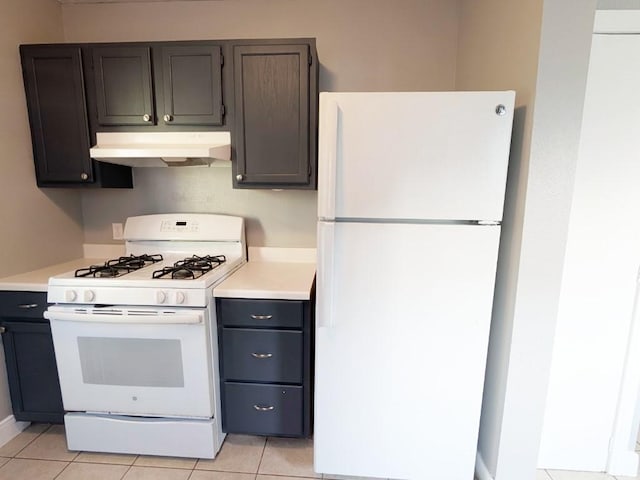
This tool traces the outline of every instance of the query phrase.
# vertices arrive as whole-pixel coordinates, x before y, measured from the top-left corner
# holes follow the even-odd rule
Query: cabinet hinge
[[[222,105],[221,106],[221,115],[224,116],[226,111],[224,104]]]
[[[224,56],[222,53],[220,56],[220,64],[223,65],[224,65]]]

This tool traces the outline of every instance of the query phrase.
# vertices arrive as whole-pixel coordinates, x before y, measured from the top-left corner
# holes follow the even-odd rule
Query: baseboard
[[[490,473],[484,462],[482,457],[479,451],[477,451],[476,456],[475,472],[475,476],[476,480],[494,480],[493,476]]]
[[[30,425],[30,422],[24,422],[16,421],[14,416],[11,415],[0,421],[0,446],[4,445],[20,433],[26,428]]]

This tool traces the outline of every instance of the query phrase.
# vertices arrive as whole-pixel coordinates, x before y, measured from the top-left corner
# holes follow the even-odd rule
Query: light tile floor
[[[640,480],[640,474],[634,477],[624,476],[613,476],[603,473],[583,472],[552,470],[538,470],[536,480]],[[640,442],[636,446],[636,451],[640,453]]]
[[[160,457],[139,455],[105,454],[86,452],[74,452],[67,450],[63,426],[55,425],[34,424],[8,443],[0,448],[0,480],[233,480],[291,480],[316,479],[337,480],[348,479],[369,480],[362,477],[348,477],[314,474],[312,466],[313,460],[312,441],[307,439],[291,439],[237,435],[229,435],[217,457],[213,460]],[[538,470],[536,480],[640,480],[640,475],[636,477],[616,477],[601,473],[548,470]]]
[[[158,457],[139,455],[105,454],[67,451],[63,425],[34,424],[8,443],[0,448],[0,480],[219,480],[286,480],[323,479],[322,475],[313,473],[313,462],[312,441],[307,439],[290,439],[237,435],[228,435],[215,460]],[[342,477],[324,476],[333,479]]]

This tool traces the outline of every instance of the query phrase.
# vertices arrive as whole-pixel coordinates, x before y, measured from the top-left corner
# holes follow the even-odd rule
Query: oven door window
[[[184,388],[184,383],[181,342],[176,339],[120,338],[86,337],[77,337],[79,359],[81,366],[83,383],[118,386],[165,387]]]
[[[213,378],[215,353],[210,330],[207,322],[196,324],[163,324],[161,318],[154,324],[152,318],[144,317],[144,323],[103,323],[98,316],[87,321],[59,318],[52,311],[50,320],[64,407],[66,411],[90,411],[130,415],[208,418],[213,416],[213,390],[216,386]]]

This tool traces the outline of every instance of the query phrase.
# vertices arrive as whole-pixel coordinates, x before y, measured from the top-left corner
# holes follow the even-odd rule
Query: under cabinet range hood
[[[101,161],[134,167],[200,166],[209,166],[215,161],[230,161],[230,132],[97,132],[96,136],[97,144],[90,149],[90,156],[94,159]]]

